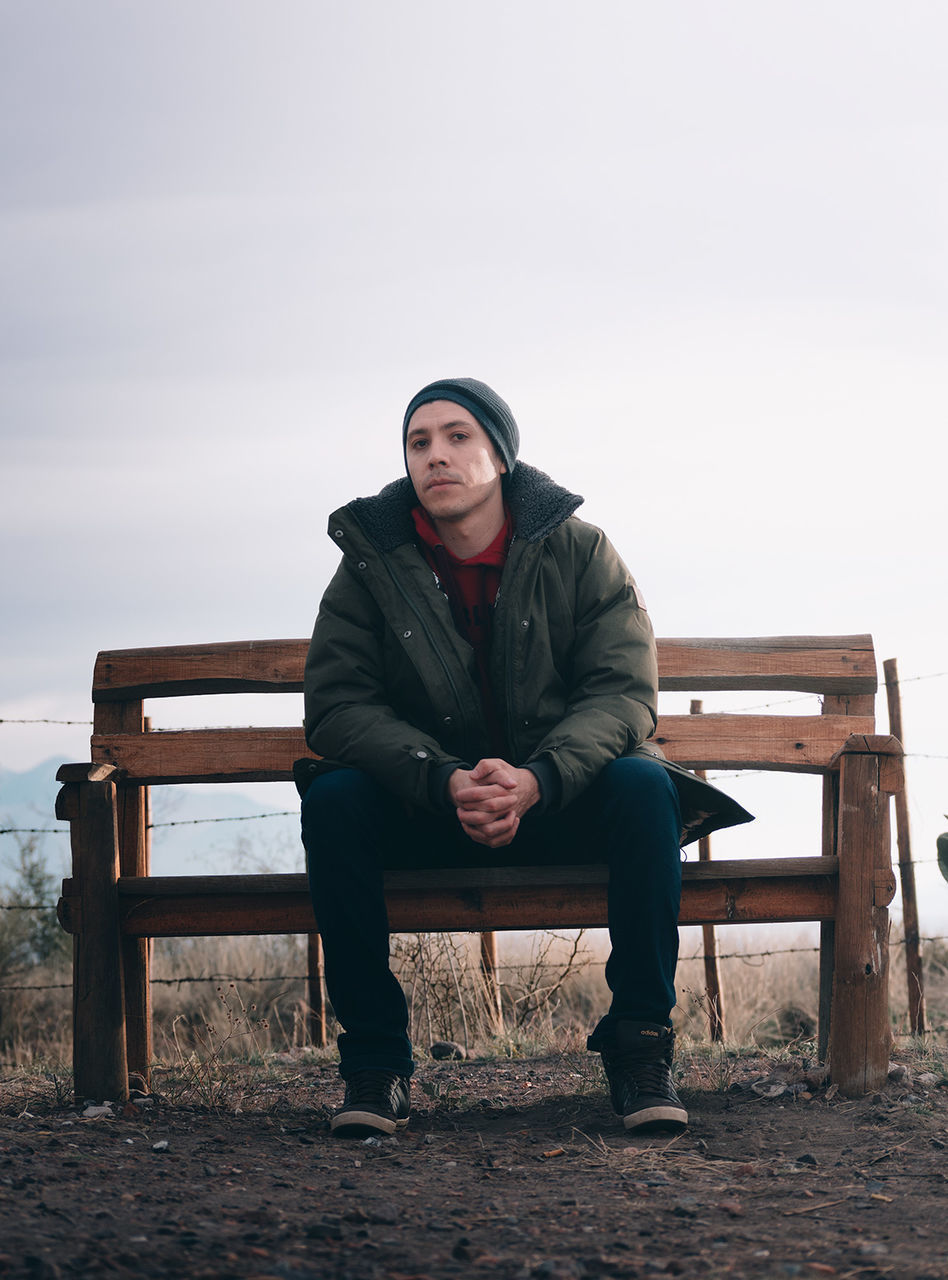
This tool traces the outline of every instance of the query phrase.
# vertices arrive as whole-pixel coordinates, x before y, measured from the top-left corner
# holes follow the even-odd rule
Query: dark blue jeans
[[[676,788],[660,764],[643,758],[622,758],[607,765],[578,799],[558,813],[524,818],[511,845],[492,851],[466,837],[454,816],[410,809],[361,770],[339,769],[316,778],[309,786],[302,805],[302,832],[312,899],[323,942],[327,993],[344,1032],[338,1038],[343,1078],[363,1068],[385,1068],[408,1077],[413,1072],[406,998],[389,965],[389,926],[383,892],[383,869],[399,867],[538,865],[605,862],[609,865],[608,920],[612,950],[605,969],[612,1005],[589,1039],[590,1049],[608,1042],[615,1021],[629,1019],[665,1024],[674,1005],[681,878],[679,805]]]

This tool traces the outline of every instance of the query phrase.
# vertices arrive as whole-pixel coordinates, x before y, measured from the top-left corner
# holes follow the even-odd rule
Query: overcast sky
[[[659,635],[874,633],[879,659],[897,656],[905,680],[947,671],[944,488],[948,319],[946,9],[941,3],[563,2],[434,2],[0,0],[0,429],[3,433],[1,718],[85,719],[97,649],[307,634],[337,554],[324,533],[330,510],[401,473],[400,419],[410,395],[433,377],[471,375],[491,382],[510,403],[522,428],[523,457],[587,496],[582,515],[605,527],[641,583]],[[905,683],[913,830],[920,857],[931,857],[948,808],[948,762],[916,757],[947,755],[948,678]],[[0,766],[20,770],[50,756],[84,758],[86,728],[0,725]]]

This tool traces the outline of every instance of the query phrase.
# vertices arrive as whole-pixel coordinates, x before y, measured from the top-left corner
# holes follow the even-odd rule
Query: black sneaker
[[[600,1048],[603,1065],[609,1083],[612,1103],[616,1113],[624,1117],[625,1129],[636,1132],[682,1132],[687,1125],[688,1115],[676,1092],[671,1079],[674,1039],[674,1031],[664,1025],[630,1021],[618,1022],[612,1042]]]
[[[330,1129],[338,1137],[362,1137],[380,1134],[391,1134],[408,1124],[410,1105],[410,1080],[388,1070],[366,1069],[355,1073],[347,1080],[344,1103],[330,1121]]]

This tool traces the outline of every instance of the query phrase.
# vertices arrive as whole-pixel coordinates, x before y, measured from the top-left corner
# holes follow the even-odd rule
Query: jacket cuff
[[[428,792],[430,806],[438,813],[448,813],[454,811],[448,793],[448,782],[453,773],[460,768],[468,770],[474,767],[464,762],[457,761],[435,767],[430,770]]]
[[[534,815],[539,815],[558,805],[561,795],[561,787],[559,774],[554,764],[548,758],[542,758],[523,766],[535,775],[540,791],[540,798],[529,812]]]

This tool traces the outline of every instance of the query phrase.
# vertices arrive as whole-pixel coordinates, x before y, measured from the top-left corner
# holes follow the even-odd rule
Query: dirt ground
[[[692,1122],[683,1136],[631,1140],[609,1108],[595,1056],[577,1053],[532,1059],[422,1063],[415,1076],[412,1124],[395,1139],[346,1142],[330,1137],[326,1120],[341,1096],[334,1066],[286,1059],[268,1070],[234,1067],[216,1096],[190,1094],[171,1076],[156,1076],[154,1096],[109,1114],[85,1115],[60,1096],[61,1083],[8,1073],[0,1082],[0,1277],[112,1276],[369,1280],[429,1280],[468,1275],[514,1280],[581,1280],[586,1277],[895,1277],[899,1280],[948,1277],[948,1079],[912,1068],[876,1095],[847,1101],[793,1056],[704,1059],[685,1068],[681,1092]]]

